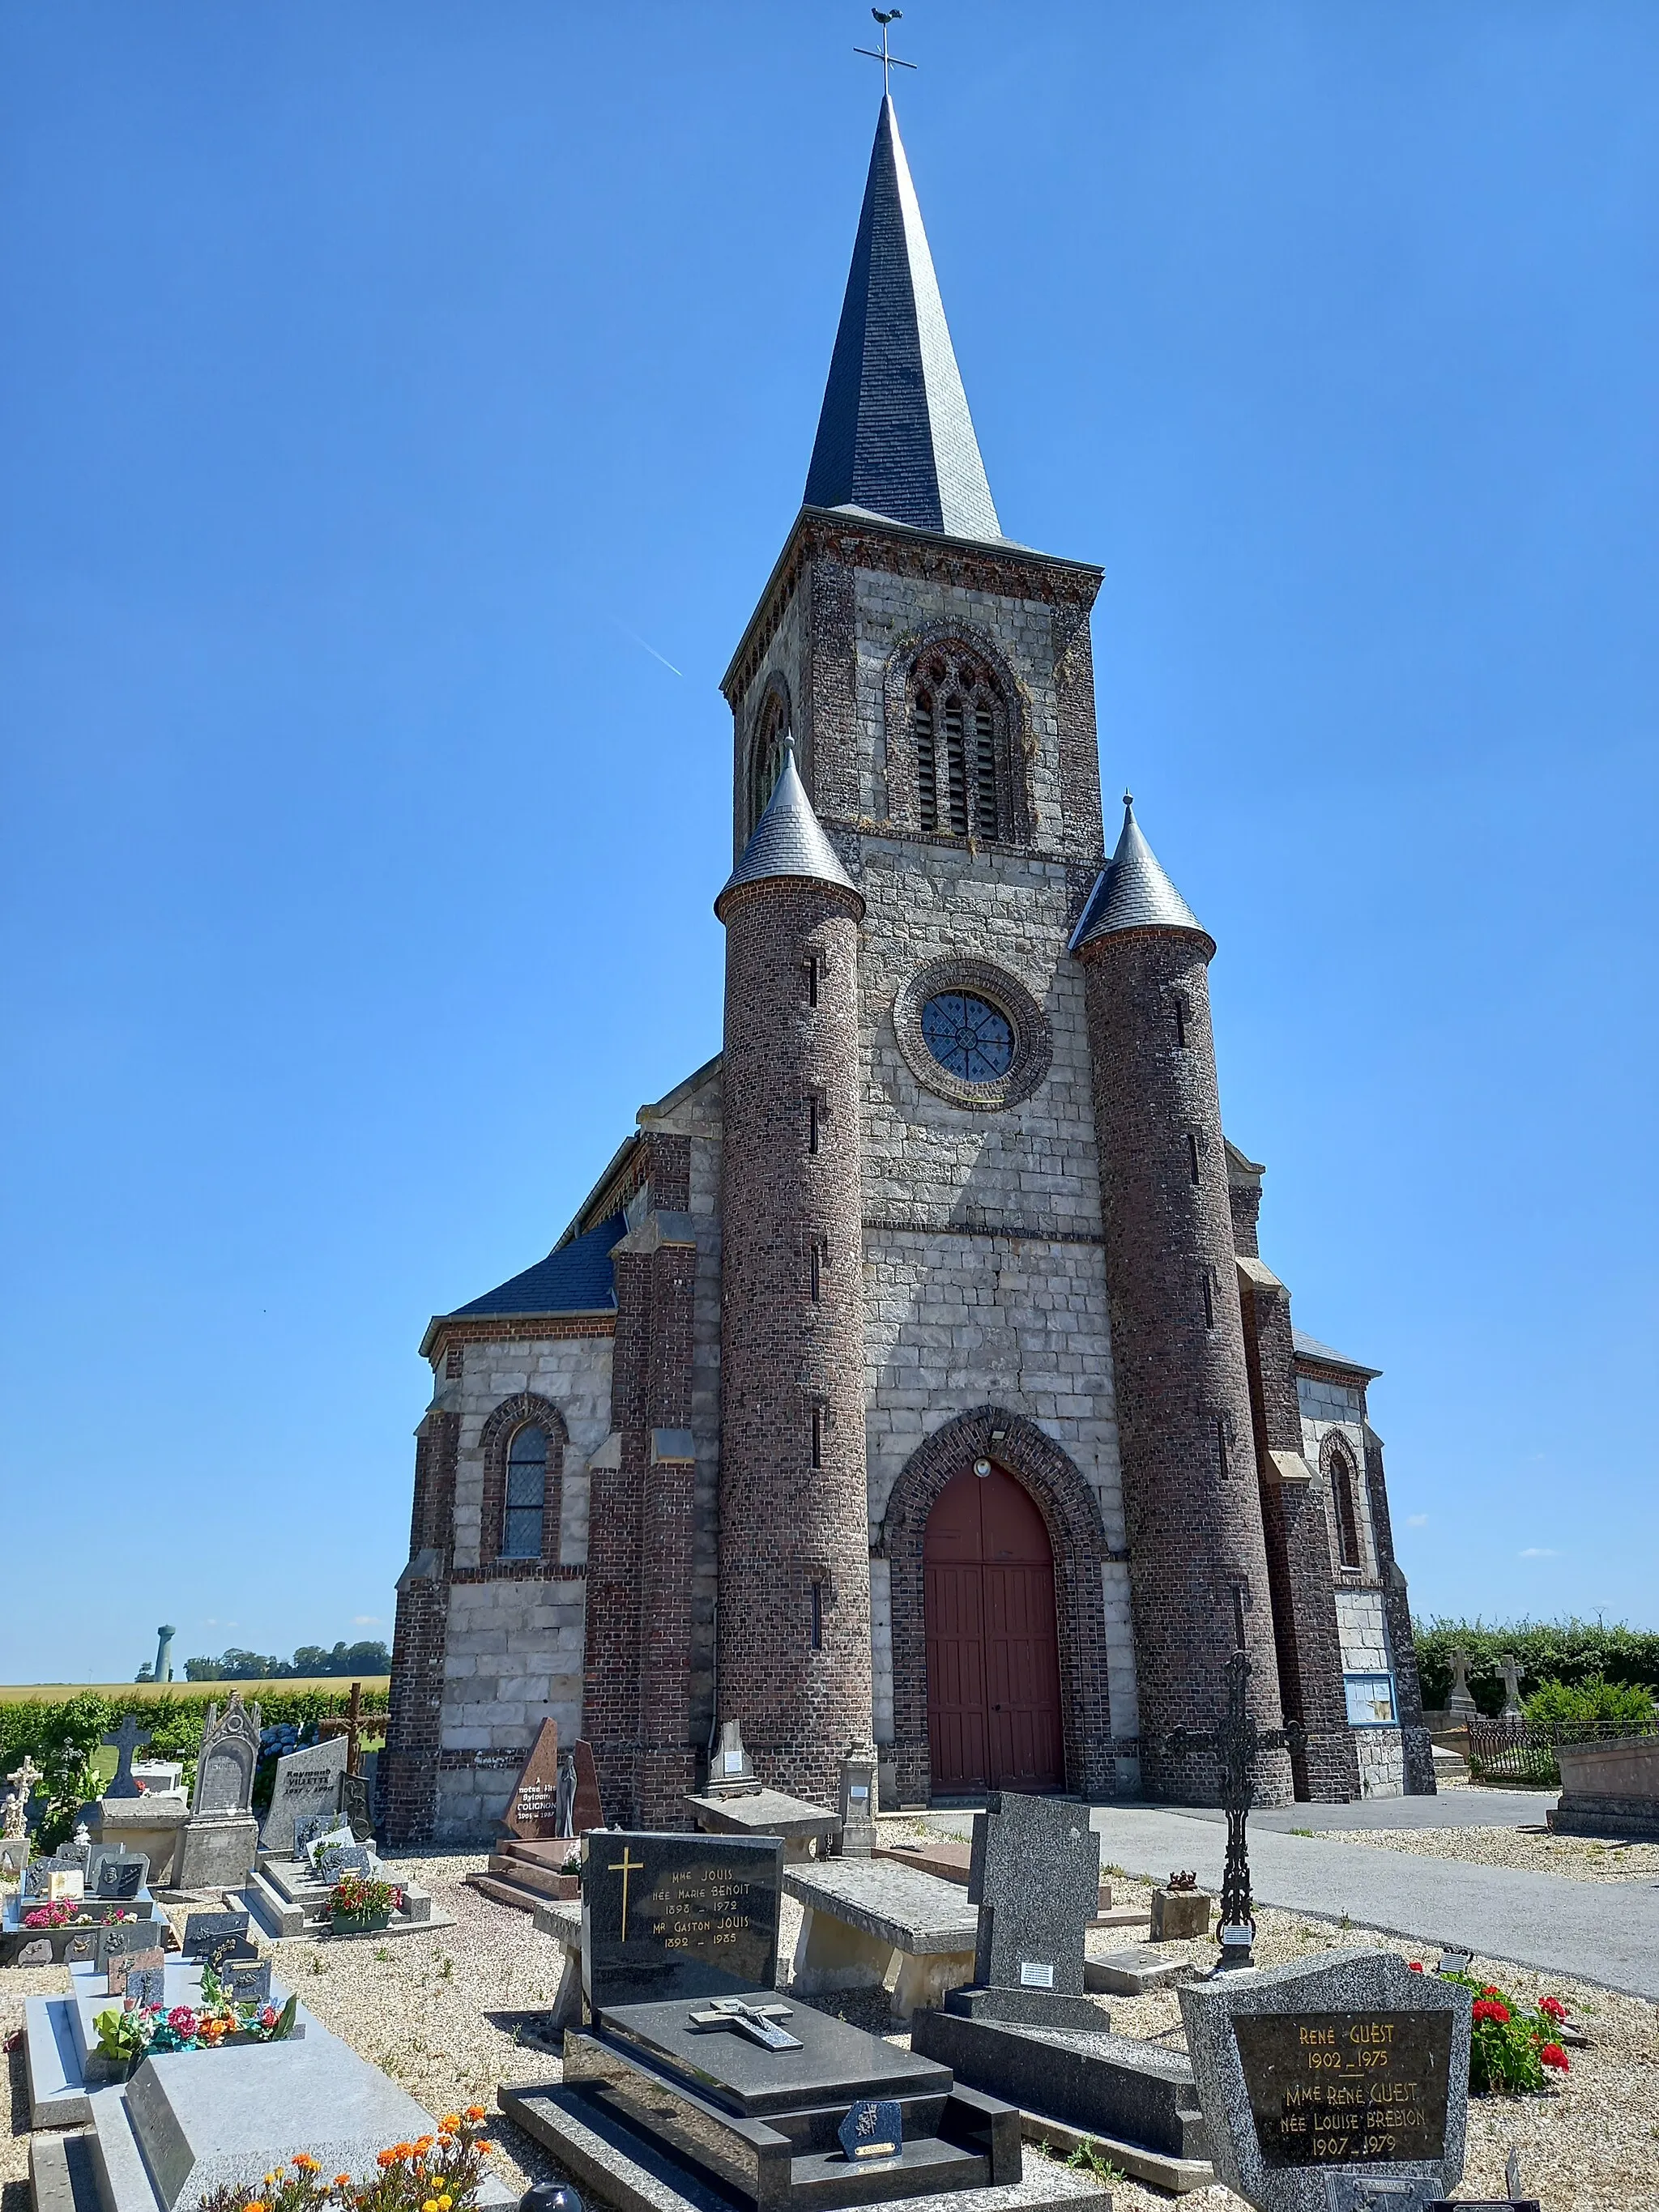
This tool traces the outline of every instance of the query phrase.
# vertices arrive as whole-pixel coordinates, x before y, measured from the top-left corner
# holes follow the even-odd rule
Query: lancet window
[[[1006,704],[988,667],[969,649],[945,645],[930,647],[919,657],[909,686],[909,717],[919,826],[926,831],[966,838],[1008,839],[1012,834]]]

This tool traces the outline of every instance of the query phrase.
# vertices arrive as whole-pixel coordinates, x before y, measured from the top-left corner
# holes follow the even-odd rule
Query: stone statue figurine
[[[558,1839],[574,1838],[574,1816],[577,1790],[574,1755],[567,1753],[560,1760],[556,1786],[555,1832]]]
[[[19,1767],[5,1778],[13,1785],[4,1802],[3,1826],[0,1827],[0,1834],[8,1840],[21,1838],[27,1834],[27,1808],[34,1784],[42,1778],[42,1772],[26,1753]]]

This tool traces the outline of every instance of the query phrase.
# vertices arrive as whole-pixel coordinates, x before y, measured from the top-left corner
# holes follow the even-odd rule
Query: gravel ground
[[[557,2079],[558,2061],[525,2041],[521,2015],[551,2002],[561,1957],[551,1939],[537,1935],[526,1917],[490,1902],[460,1880],[483,1856],[425,1856],[419,1864],[439,1910],[456,1915],[456,1925],[427,1936],[329,1947],[295,1941],[270,1946],[277,1977],[294,1984],[317,2016],[436,2114],[467,2101],[494,2105],[496,2086]],[[1499,2195],[1508,2148],[1519,2145],[1524,2183],[1550,2212],[1659,2212],[1659,2014],[1652,2005],[1482,1960],[1476,1966],[1517,1996],[1561,1995],[1591,2045],[1571,2052],[1572,2072],[1560,2089],[1537,2100],[1472,2102],[1468,2172],[1457,2194],[1466,2197]],[[1395,1948],[1407,1957],[1427,1955],[1378,1936],[1261,1910],[1257,1957],[1267,1966],[1345,1946]],[[27,2101],[21,2049],[9,2057],[10,2135],[0,2142],[0,2212],[27,2212]],[[1173,1991],[1108,2002],[1115,2031],[1180,2046],[1179,2009]],[[496,2170],[512,2188],[559,2175],[552,2161],[503,2119],[497,2132]],[[67,1990],[64,1968],[0,1973],[0,2038],[21,2026],[23,1996]],[[884,1996],[875,1991],[824,2004],[860,2026],[890,2033]],[[1174,2200],[1127,2181],[1114,2186],[1115,2212],[1146,2212]],[[1219,2187],[1180,2200],[1194,2212],[1242,2212],[1241,2200]],[[1088,1949],[1097,1956],[1133,1939],[1134,1929],[1091,1932]],[[1148,1885],[1113,1875],[1115,1901],[1145,1903]],[[792,1949],[800,1909],[784,1899],[783,1954]],[[1212,1943],[1177,1948],[1202,1965],[1214,1960]]]
[[[1534,1828],[1449,1827],[1435,1829],[1312,1832],[1323,1839],[1361,1846],[1558,1875],[1575,1881],[1598,1883],[1659,1881],[1659,1843],[1613,1844],[1577,1836],[1558,1836]]]

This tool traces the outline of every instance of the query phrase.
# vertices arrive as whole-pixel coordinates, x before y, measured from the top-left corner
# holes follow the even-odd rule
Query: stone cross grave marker
[[[1460,1646],[1452,1652],[1453,1679],[1448,1701],[1448,1711],[1455,1719],[1466,1719],[1478,1713],[1478,1705],[1468,1688],[1468,1675],[1472,1656],[1467,1650]]]
[[[1519,1721],[1524,1719],[1524,1711],[1520,1695],[1518,1662],[1515,1654],[1504,1654],[1501,1662],[1504,1687],[1504,1699],[1501,1717],[1508,1721]]]
[[[1352,1951],[1321,1961],[1182,1984],[1177,1995],[1217,2178],[1264,2212],[1355,2212],[1372,2203],[1395,2212],[1416,2212],[1442,2199],[1462,2176],[1472,2006],[1469,1990],[1434,1976],[1413,1974],[1395,1954]]]
[[[779,1839],[601,1831],[587,1838],[582,1884],[583,1973],[588,2007],[596,2016],[608,2007],[684,1999],[694,2002],[770,1990],[775,1986],[783,1845]]]
[[[271,1803],[261,1832],[261,1846],[276,1856],[288,1856],[293,1854],[295,1821],[307,1814],[333,1814],[338,1809],[340,1783],[346,1768],[347,1741],[341,1736],[304,1747],[277,1760]]]
[[[152,1741],[152,1733],[141,1728],[135,1716],[128,1711],[114,1730],[102,1737],[102,1746],[118,1749],[117,1772],[102,1794],[107,1798],[134,1798],[143,1794],[141,1787],[131,1772],[134,1752]]]
[[[18,1767],[4,1778],[11,1786],[5,1802],[3,1828],[0,1832],[5,1838],[22,1838],[27,1833],[27,1812],[34,1786],[42,1778],[42,1771],[26,1753]]]
[[[544,1719],[504,1814],[505,1826],[511,1833],[525,1841],[557,1837],[558,1737],[556,1721]]]
[[[1085,1994],[1085,1930],[1098,1909],[1099,1838],[1091,1826],[1087,1808],[1060,1799],[1030,1797],[1004,1790],[990,1796],[986,1811],[975,1814],[968,1896],[979,1909],[974,1986],[949,1994],[948,2008],[973,2018],[1098,2032],[1103,2015]]]

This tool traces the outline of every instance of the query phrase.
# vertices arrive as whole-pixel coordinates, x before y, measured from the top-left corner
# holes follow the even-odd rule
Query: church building
[[[487,1839],[543,1719],[592,1743],[608,1815],[645,1826],[683,1828],[722,1721],[737,1721],[762,1780],[833,1805],[843,1758],[875,1747],[884,1808],[922,1806],[1000,1788],[1214,1803],[1216,1759],[1176,1734],[1213,1728],[1239,1648],[1261,1726],[1300,1729],[1261,1763],[1261,1802],[1432,1791],[1432,1765],[1365,1367],[1292,1327],[1289,1291],[1257,1249],[1263,1169],[1227,1137],[1220,1113],[1206,971],[1216,945],[1155,858],[1129,799],[1105,851],[1089,626],[1102,570],[1006,538],[979,452],[892,104],[884,99],[804,501],[723,680],[734,730],[732,866],[708,884],[727,943],[722,1050],[639,1115],[548,1256],[431,1322],[420,1346],[435,1386],[417,1435],[410,1558],[399,1582],[381,1825],[393,1844]]]

